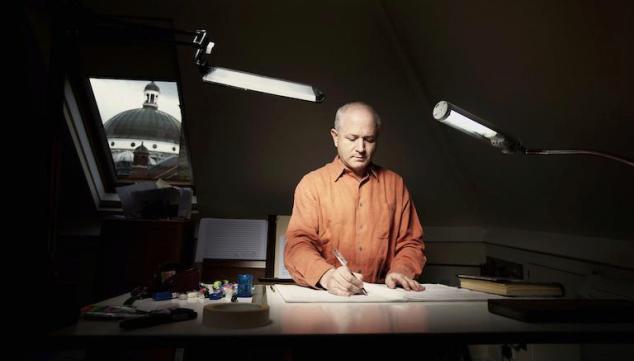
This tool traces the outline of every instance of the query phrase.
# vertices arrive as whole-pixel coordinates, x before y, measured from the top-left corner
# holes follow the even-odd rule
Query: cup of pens
[[[249,274],[239,274],[238,277],[238,281],[237,296],[240,297],[252,297],[253,295],[252,291],[253,285],[253,275]]]

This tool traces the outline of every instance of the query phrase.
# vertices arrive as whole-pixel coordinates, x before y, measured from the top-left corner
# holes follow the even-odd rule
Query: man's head
[[[380,118],[373,108],[366,104],[361,102],[352,102],[344,105],[338,109],[335,119],[334,127],[331,131],[335,147],[337,148],[339,157],[346,166],[359,176],[364,176],[371,161],[373,155],[376,148],[376,144],[381,124]]]

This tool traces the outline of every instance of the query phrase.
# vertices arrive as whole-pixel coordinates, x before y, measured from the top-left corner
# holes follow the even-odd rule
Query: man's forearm
[[[288,240],[285,252],[285,266],[293,278],[298,284],[313,287],[318,287],[320,279],[329,269],[333,268],[322,256],[310,240],[293,238]]]

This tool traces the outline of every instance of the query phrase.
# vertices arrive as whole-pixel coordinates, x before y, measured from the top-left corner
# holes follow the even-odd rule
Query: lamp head
[[[207,60],[207,55],[211,54],[214,44],[207,36],[206,30],[197,30],[193,39],[194,55],[194,62],[202,76],[202,80],[209,83],[213,83],[245,90],[250,90],[290,98],[319,103],[325,101],[325,94],[315,87],[308,85],[269,77],[225,68],[210,66]]]
[[[518,140],[511,136],[503,134],[485,121],[474,115],[446,101],[440,101],[435,106],[433,110],[433,117],[440,122],[445,124],[473,137],[480,139],[499,149],[506,154],[510,154],[518,152],[524,152],[524,148]]]

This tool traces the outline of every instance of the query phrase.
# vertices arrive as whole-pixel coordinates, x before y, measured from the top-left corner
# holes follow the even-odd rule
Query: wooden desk
[[[242,347],[253,346],[311,348],[318,340],[321,345],[332,343],[386,341],[414,341],[416,345],[444,343],[483,344],[518,343],[631,343],[634,338],[634,323],[617,324],[595,323],[559,323],[539,324],[522,322],[489,313],[485,301],[383,303],[353,304],[347,303],[311,304],[285,303],[277,292],[272,292],[267,286],[267,295],[272,323],[264,327],[236,330],[206,327],[201,323],[203,305],[214,301],[164,301],[160,304],[196,309],[199,319],[130,331],[122,331],[116,322],[80,320],[76,325],[57,331],[48,337],[48,343],[59,346],[92,346],[117,344],[135,346],[203,346],[218,342],[222,344]],[[103,302],[109,304],[121,304],[127,296],[123,295]],[[157,306],[152,300],[144,300],[137,304],[141,308]]]

